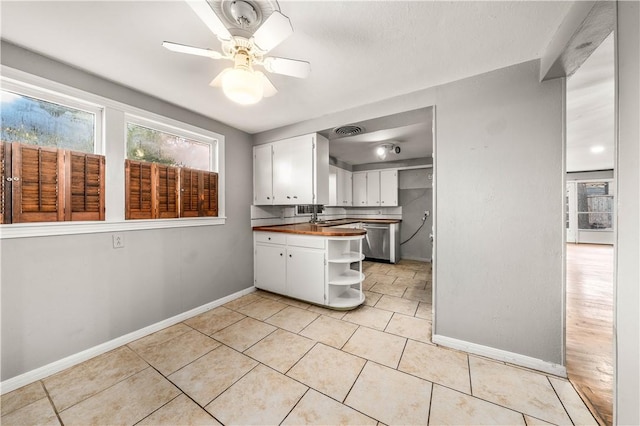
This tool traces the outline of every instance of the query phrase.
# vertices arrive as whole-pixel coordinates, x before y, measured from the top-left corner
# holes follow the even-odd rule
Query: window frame
[[[99,109],[100,113],[96,117],[96,126],[101,125],[96,130],[95,154],[105,155],[106,161],[105,196],[106,216],[104,221],[68,222],[45,222],[0,224],[0,240],[7,239],[45,236],[102,233],[135,230],[174,228],[201,226],[222,225],[226,224],[225,199],[225,137],[221,134],[95,94],[2,65],[0,69],[0,88],[9,90],[76,108],[83,104],[83,111],[88,106]],[[147,123],[159,124],[173,134],[178,130],[192,138],[194,135],[216,141],[216,146],[212,146],[212,171],[218,172],[218,217],[206,217],[125,220],[125,185],[124,162],[126,155],[126,120],[133,117]]]

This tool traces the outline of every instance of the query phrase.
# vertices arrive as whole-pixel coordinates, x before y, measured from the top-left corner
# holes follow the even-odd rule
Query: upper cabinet
[[[394,169],[388,169],[390,170],[359,172],[353,172],[353,206],[361,206],[390,207],[398,205],[398,172]]]
[[[352,172],[333,166],[329,166],[329,201],[328,206],[348,207],[352,206]]]
[[[315,133],[287,139],[254,147],[254,205],[264,205],[329,204],[329,173],[328,140],[322,136]]]

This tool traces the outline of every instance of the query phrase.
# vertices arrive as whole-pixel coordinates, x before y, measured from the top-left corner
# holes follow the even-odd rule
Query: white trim
[[[440,335],[434,335],[432,338],[433,343],[450,348],[460,350],[465,352],[482,356],[520,366],[565,378],[567,377],[567,372],[565,366],[534,358],[519,354],[490,347],[456,339]]]
[[[172,317],[106,342],[38,368],[6,380],[0,383],[1,395],[44,378],[97,356],[180,322],[210,310],[223,304],[255,291],[257,289],[253,286],[243,290]]]
[[[104,221],[92,221],[80,222],[76,221],[62,222],[47,222],[0,225],[0,240],[9,239],[31,237],[64,235],[87,234],[110,232],[173,228],[201,226],[224,225],[226,222],[226,217],[197,217],[193,218],[159,219],[149,220]]]

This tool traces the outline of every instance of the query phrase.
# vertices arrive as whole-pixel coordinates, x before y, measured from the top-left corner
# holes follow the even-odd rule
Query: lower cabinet
[[[317,304],[338,309],[353,309],[364,302],[362,264],[361,243],[363,236],[345,237],[304,236],[282,233],[254,232],[254,284],[257,288]]]

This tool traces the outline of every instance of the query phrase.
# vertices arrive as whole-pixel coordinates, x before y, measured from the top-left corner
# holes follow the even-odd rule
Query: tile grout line
[[[41,384],[41,385],[50,404],[54,411],[54,413],[60,424],[64,426],[64,423],[61,418],[60,414],[51,397],[47,388],[42,380],[37,381]]]
[[[575,423],[567,408],[564,403],[562,399],[559,395],[553,384],[550,379],[549,376],[545,375],[545,379],[546,378],[554,393],[558,399],[562,406],[565,412],[569,418],[572,424],[575,425]]]

